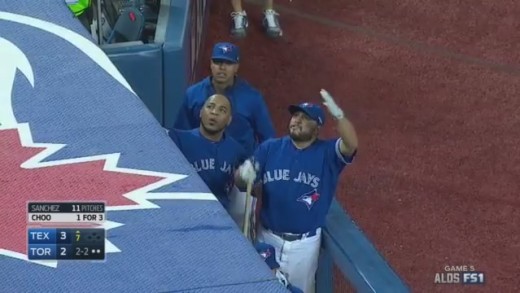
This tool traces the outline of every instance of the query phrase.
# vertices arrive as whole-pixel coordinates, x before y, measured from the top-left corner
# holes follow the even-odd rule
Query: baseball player
[[[289,135],[262,143],[255,152],[253,160],[246,160],[237,172],[237,181],[250,184],[259,179],[262,189],[262,205],[260,212],[258,240],[274,246],[282,271],[287,274],[289,281],[306,292],[314,292],[315,277],[321,240],[321,228],[325,225],[326,217],[336,190],[338,179],[344,167],[352,162],[357,150],[358,140],[354,127],[344,115],[342,110],[327,91],[321,90],[321,95],[328,110],[335,119],[339,138],[328,140],[319,139],[318,135],[325,122],[325,113],[319,105],[308,103],[290,106],[289,111],[292,115],[289,125]]]
[[[200,120],[200,111],[206,99],[213,94],[223,94],[228,97],[233,105],[233,119],[226,132],[241,144],[250,156],[258,144],[266,140],[275,136],[275,131],[265,102],[261,93],[250,85],[244,80],[237,76],[239,67],[240,55],[239,48],[231,43],[218,43],[214,45],[210,66],[211,72],[211,76],[204,79],[188,88],[174,127],[178,129],[184,129],[188,130],[199,126]]]
[[[200,112],[200,123],[199,127],[189,130],[180,130],[174,129],[169,131],[169,135],[184,155],[196,170],[205,183],[226,209],[229,207],[229,200],[228,195],[231,189],[234,185],[234,176],[236,168],[247,158],[244,150],[241,145],[232,138],[226,135],[225,130],[232,120],[232,106],[228,98],[222,95],[216,94],[209,97],[205,102]]]
[[[279,270],[280,266],[276,260],[276,254],[275,250],[273,246],[262,242],[258,242],[254,245],[257,251],[282,284],[292,293],[303,293],[299,288],[295,287],[288,282],[287,278],[284,273]]]

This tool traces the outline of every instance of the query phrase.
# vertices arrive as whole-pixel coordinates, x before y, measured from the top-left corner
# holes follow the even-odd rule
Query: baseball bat
[[[253,186],[252,182],[251,182],[247,184],[246,195],[245,206],[244,211],[243,232],[244,236],[250,240],[252,240],[249,232],[250,226],[251,200],[252,186]]]

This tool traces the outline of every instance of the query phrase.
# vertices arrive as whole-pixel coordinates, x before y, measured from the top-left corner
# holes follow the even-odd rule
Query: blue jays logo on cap
[[[271,269],[276,269],[280,267],[277,261],[276,260],[276,254],[275,250],[273,246],[263,242],[258,242],[255,246],[255,247],[257,251]]]
[[[232,48],[225,45],[221,46],[220,48],[224,54],[229,52],[233,49]]]
[[[260,255],[265,259],[267,259],[270,255],[271,257],[271,252],[269,250],[265,250],[267,251],[260,252]]]
[[[238,63],[239,61],[239,56],[240,54],[239,49],[236,45],[229,43],[218,43],[214,45],[211,58],[214,60],[221,60],[228,61],[234,63]]]
[[[291,114],[293,114],[297,112],[302,112],[318,123],[319,126],[324,125],[325,121],[325,114],[323,110],[319,105],[311,103],[302,103],[298,105],[291,105],[288,109]]]

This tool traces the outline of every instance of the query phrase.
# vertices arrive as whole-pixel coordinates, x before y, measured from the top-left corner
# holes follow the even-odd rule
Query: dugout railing
[[[407,285],[394,271],[349,215],[345,211],[335,199],[334,199],[328,215],[326,228],[323,230],[322,239],[322,247],[320,257],[319,267],[317,275],[316,293],[325,293],[334,292],[334,286],[339,283],[334,278],[334,265],[338,268],[350,287],[358,292],[410,292]]]

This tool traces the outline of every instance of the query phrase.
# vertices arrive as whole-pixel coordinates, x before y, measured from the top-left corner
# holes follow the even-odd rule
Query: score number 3
[[[60,240],[64,241],[67,240],[67,233],[65,231],[61,231],[60,234]],[[79,241],[80,239],[80,234],[78,230],[75,235],[76,235],[76,241]]]
[[[60,240],[64,241],[67,240],[67,233],[65,231],[61,231],[60,234]],[[67,256],[67,251],[66,247],[60,247],[60,255],[63,256]]]

